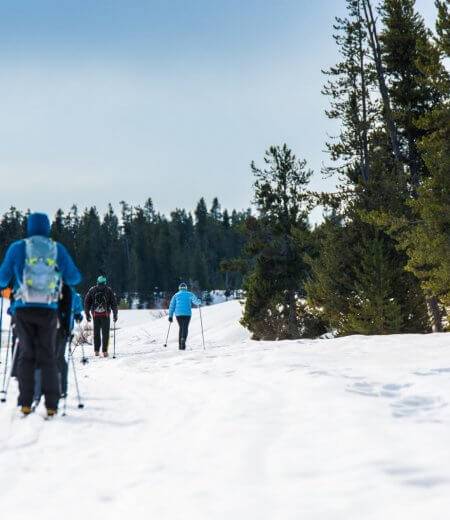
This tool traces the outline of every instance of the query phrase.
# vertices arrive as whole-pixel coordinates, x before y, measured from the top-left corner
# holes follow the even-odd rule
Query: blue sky
[[[226,208],[244,208],[250,205],[252,179],[248,164],[254,159],[261,164],[264,151],[271,145],[286,142],[316,171],[312,184],[315,189],[333,189],[333,180],[321,178],[320,167],[328,159],[323,151],[327,134],[335,130],[323,113],[328,101],[319,94],[323,81],[321,70],[336,62],[336,50],[331,38],[333,17],[343,13],[345,0],[39,0],[3,0],[0,4],[1,115],[0,120],[0,172],[3,188],[0,197],[0,212],[13,205],[52,212],[59,207],[68,208],[74,201],[81,207],[95,203],[102,211],[110,201],[115,205],[122,199],[138,205],[151,195],[158,210],[167,213],[176,207],[192,208],[202,194],[209,199],[217,195]],[[417,0],[417,6],[431,24],[434,17],[433,0]]]

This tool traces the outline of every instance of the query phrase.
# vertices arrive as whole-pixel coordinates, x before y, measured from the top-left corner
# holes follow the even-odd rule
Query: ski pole
[[[82,362],[85,366],[88,362],[88,360],[85,354],[84,342],[80,332],[79,333],[79,342],[81,343],[82,357]],[[79,331],[81,331],[81,325],[80,323]]]
[[[2,340],[2,336],[3,332],[2,328],[3,324],[3,314],[4,300],[3,296],[0,295],[1,302],[0,307],[0,364],[1,362],[1,358]]]
[[[84,404],[82,402],[80,394],[77,375],[76,368],[74,360],[72,353],[72,339],[71,337],[69,344],[69,359],[70,363],[72,366],[75,384],[76,388],[78,403],[78,408],[80,409],[84,408]]]
[[[206,350],[205,345],[204,333],[202,317],[201,306],[199,308],[200,320],[201,324],[202,338],[203,346],[203,350]]]
[[[7,374],[8,362],[9,351],[10,345],[11,335],[11,331],[12,327],[10,326],[8,334],[8,339],[6,351],[5,362],[3,374],[2,394],[5,394],[5,386]]]
[[[63,417],[67,415],[67,398],[68,390],[68,386],[69,368],[67,371],[67,378],[66,383],[67,387],[66,388],[66,392],[64,395],[63,402],[64,400],[62,416],[64,416]],[[69,359],[67,359],[68,364],[69,363]]]
[[[64,400],[63,411],[62,416],[66,416],[67,408],[67,403],[68,387],[69,367],[69,361],[70,354],[68,354],[67,357],[67,367],[66,386],[66,390],[64,396]],[[73,356],[73,353],[76,347],[75,347],[72,353]],[[67,347],[67,341],[66,343],[66,349]],[[65,357],[65,352],[64,355]]]
[[[82,352],[82,364],[84,364],[84,365],[88,363],[88,360],[85,354],[84,344],[82,342],[81,346]]]
[[[172,323],[173,322],[169,322],[168,332],[167,333],[166,340],[164,344],[164,347],[167,347],[168,340],[169,336]]]
[[[116,321],[113,321],[114,326],[113,331],[113,359],[117,358],[116,357]]]
[[[75,352],[76,348],[80,345],[81,345],[82,354],[82,358],[81,362],[85,365],[89,362],[88,359],[85,354],[84,344],[82,334],[81,323],[78,328],[78,344],[74,346],[73,350],[72,351],[72,356]]]
[[[81,346],[82,354],[82,361],[81,359],[82,364],[86,365],[88,362],[88,360],[85,354],[84,342],[83,339],[81,323],[79,323],[78,330],[78,342]],[[73,354],[77,346],[77,345],[73,348],[72,354],[73,356]]]
[[[82,344],[82,336],[81,332],[82,332],[81,326],[82,325],[78,324],[78,333],[77,344],[74,345],[72,352],[72,354],[74,354],[78,346]],[[69,362],[68,356],[67,354],[67,359]],[[75,336],[74,337],[75,339]]]
[[[7,398],[7,394],[9,387],[10,379],[11,381],[12,372],[14,368],[18,351],[19,349],[19,344],[16,344],[12,358],[11,366],[6,383],[3,384],[3,388],[1,392],[2,396],[0,400],[0,402],[5,403]]]

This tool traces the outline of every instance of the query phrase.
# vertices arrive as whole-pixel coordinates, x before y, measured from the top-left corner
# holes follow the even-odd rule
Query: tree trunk
[[[358,1],[358,29],[359,51],[360,70],[361,82],[362,115],[362,175],[365,182],[367,182],[369,178],[369,159],[368,136],[368,130],[367,99],[367,91],[364,58],[362,24],[363,22],[360,11],[360,5]]]
[[[439,305],[437,298],[434,296],[430,296],[426,298],[426,302],[431,321],[432,329],[433,332],[443,332],[443,314]]]
[[[286,302],[288,306],[289,311],[288,318],[288,331],[290,339],[296,339],[300,337],[298,325],[297,315],[296,308],[296,294],[294,290],[288,290],[286,297]]]
[[[369,35],[369,40],[372,50],[378,78],[379,88],[383,104],[383,111],[385,122],[393,151],[397,161],[405,163],[405,158],[401,152],[398,136],[398,131],[392,113],[391,103],[383,65],[381,47],[379,42],[376,24],[370,0],[363,0],[363,6],[367,28]]]

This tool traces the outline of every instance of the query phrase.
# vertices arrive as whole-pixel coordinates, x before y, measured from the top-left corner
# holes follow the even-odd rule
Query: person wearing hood
[[[61,293],[62,283],[73,286],[81,282],[81,275],[65,247],[61,244],[50,239],[51,226],[48,216],[42,213],[33,213],[27,219],[27,238],[15,242],[10,245],[0,268],[0,288],[6,287],[12,282],[14,289],[16,327],[20,346],[18,363],[19,397],[18,403],[24,415],[31,413],[34,390],[34,376],[36,366],[42,370],[42,386],[48,416],[56,415],[60,394],[60,389],[56,357],[56,344],[58,303]]]
[[[202,306],[202,301],[197,298],[193,293],[189,291],[186,283],[181,283],[179,287],[179,291],[172,297],[169,308],[169,322],[173,323],[173,316],[175,316],[179,325],[179,350],[185,350],[189,326],[192,314],[192,305]]]
[[[86,295],[84,305],[86,318],[90,323],[92,316],[94,321],[94,350],[95,356],[100,356],[100,348],[102,348],[103,357],[108,357],[108,351],[110,331],[110,315],[112,310],[114,323],[116,323],[118,318],[118,308],[117,299],[115,293],[107,284],[107,278],[102,275],[97,278],[97,284],[89,289]]]

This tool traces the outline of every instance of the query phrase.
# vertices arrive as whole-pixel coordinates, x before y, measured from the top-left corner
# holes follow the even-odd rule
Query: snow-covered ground
[[[117,340],[118,359],[92,359],[83,367],[77,350],[77,368],[86,408],[78,411],[73,394],[67,417],[45,422],[39,413],[22,420],[13,407],[17,393],[15,381],[7,404],[0,405],[0,518],[7,520],[99,519],[248,520],[445,520],[450,512],[450,335],[367,337],[356,336],[343,339],[270,343],[254,343],[239,325],[240,303],[230,302],[203,309],[207,349],[203,351],[197,310],[194,316],[188,352],[176,351],[176,332],[173,326],[168,349],[162,348],[168,323],[147,311],[121,312]]]

